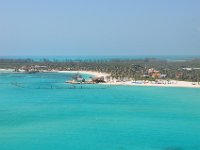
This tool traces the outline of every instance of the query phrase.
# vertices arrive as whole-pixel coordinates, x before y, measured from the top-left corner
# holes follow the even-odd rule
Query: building
[[[153,68],[152,68],[148,70],[148,75],[152,77],[153,78],[160,78],[161,76],[161,75],[160,71],[158,71]]]

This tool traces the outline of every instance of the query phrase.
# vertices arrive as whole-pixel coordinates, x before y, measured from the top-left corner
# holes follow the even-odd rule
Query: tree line
[[[60,70],[89,70],[101,72],[105,72],[111,74],[111,78],[121,79],[125,78],[134,79],[140,79],[145,80],[144,74],[146,74],[149,69],[153,68],[161,73],[166,75],[166,79],[173,79],[186,81],[199,82],[200,80],[200,59],[196,59],[183,61],[173,61],[161,60],[152,58],[140,59],[105,59],[93,60],[89,59],[81,60],[83,59],[72,60],[68,59],[60,61],[58,60],[50,60],[45,58],[38,61],[31,59],[0,59],[0,69],[13,68],[11,69],[20,68],[26,66],[28,67],[36,65],[41,66],[46,66],[48,71],[53,69]],[[148,80],[155,80],[155,78],[148,77]]]

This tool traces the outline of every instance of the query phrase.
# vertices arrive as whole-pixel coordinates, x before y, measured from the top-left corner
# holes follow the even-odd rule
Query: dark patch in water
[[[185,150],[183,148],[179,147],[168,147],[163,150]]]
[[[126,150],[126,148],[124,147],[119,147],[118,150]]]

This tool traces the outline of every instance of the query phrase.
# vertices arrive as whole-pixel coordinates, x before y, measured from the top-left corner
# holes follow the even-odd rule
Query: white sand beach
[[[175,87],[196,88],[200,88],[200,86],[196,81],[195,83],[186,81],[182,81],[170,80],[170,83],[169,83],[165,80],[158,80],[161,82],[157,83],[155,82],[135,81],[127,81],[123,82],[123,81],[118,82],[115,80],[111,81],[106,81],[106,83],[100,83],[103,84],[115,85],[134,86],[147,86],[164,87]],[[54,70],[50,72],[65,73],[75,73],[86,74],[97,77],[102,77],[107,78],[105,77],[110,76],[110,74],[102,72],[90,71],[82,71],[84,70],[78,71],[60,71]],[[13,69],[0,69],[0,73],[6,73],[13,72]]]
[[[110,76],[110,74],[101,72],[89,71],[57,71],[55,72],[62,73],[75,73],[86,74],[97,77],[103,77]]]
[[[170,84],[166,83],[167,84],[159,83],[154,83],[152,82],[146,83],[138,81],[137,82],[131,81],[128,81],[124,82],[111,82],[101,83],[103,84],[118,85],[134,86],[147,86],[162,87],[175,87],[190,88],[200,88],[200,84],[199,86],[198,83],[189,82],[185,81],[174,81],[171,83]]]
[[[0,73],[9,73],[14,71],[14,69],[0,69]]]
[[[148,81],[150,82],[138,81],[137,82],[131,81],[127,81],[123,82],[123,81],[118,82],[115,80],[113,81],[106,81],[106,83],[100,83],[102,84],[117,85],[134,86],[147,86],[164,87],[175,87],[196,88],[200,88],[200,86],[197,82],[195,83],[186,81],[182,81],[170,80],[170,83],[169,83],[165,80],[158,80],[163,82],[161,83],[162,82],[157,83],[153,82]],[[76,73],[87,74],[97,77],[101,77],[103,76],[104,78],[108,76],[110,76],[110,74],[101,72],[89,71],[57,71],[60,73]]]

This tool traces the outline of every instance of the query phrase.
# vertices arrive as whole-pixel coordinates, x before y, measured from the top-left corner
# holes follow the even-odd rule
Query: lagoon
[[[53,150],[102,150],[200,150],[200,89],[188,88],[147,87],[139,87],[104,85],[70,85],[63,82],[72,78],[73,74],[57,73],[38,73],[34,74],[0,73],[0,150]],[[83,76],[88,77],[88,75]]]

